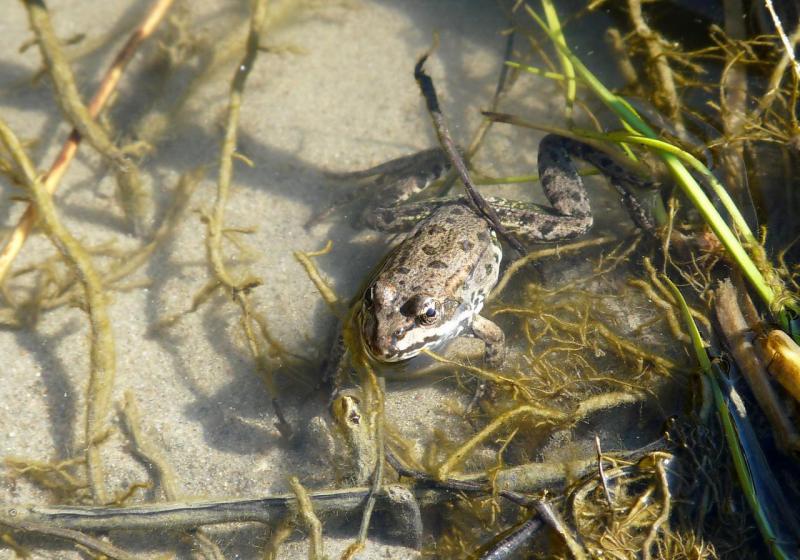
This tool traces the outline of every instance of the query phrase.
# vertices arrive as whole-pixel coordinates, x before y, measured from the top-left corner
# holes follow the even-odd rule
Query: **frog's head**
[[[379,361],[390,362],[402,361],[418,355],[424,348],[430,347],[451,336],[447,331],[446,307],[443,302],[428,294],[403,295],[392,283],[379,279],[367,289],[362,299],[361,320],[361,332],[366,346],[373,357]]]

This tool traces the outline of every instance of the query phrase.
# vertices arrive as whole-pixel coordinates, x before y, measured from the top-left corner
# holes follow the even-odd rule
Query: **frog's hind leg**
[[[425,189],[447,172],[450,166],[447,157],[442,148],[438,147],[425,150],[389,161],[368,169],[349,172],[325,172],[326,176],[338,181],[353,182],[352,186],[347,193],[332,205],[309,218],[305,225],[308,230],[324,220],[339,208],[350,204],[362,197],[372,200],[366,204],[361,216],[361,222],[376,229],[371,223],[371,215],[379,205],[396,205],[405,201],[413,195]]]
[[[370,209],[361,216],[365,225],[375,230],[391,233],[411,231],[417,223],[429,216],[441,206],[461,200],[461,197],[447,197],[403,204],[398,206],[393,206]]]
[[[587,219],[587,230],[592,224],[592,216],[590,203],[584,185],[570,156],[572,145],[568,143],[566,138],[555,135],[546,135],[540,143],[538,157],[538,168],[540,181],[547,198],[558,213],[564,216]]]
[[[554,208],[559,212],[568,216],[587,216],[591,211],[585,188],[570,156],[581,159],[597,168],[620,194],[627,210],[638,227],[646,231],[653,231],[654,227],[646,211],[633,193],[634,189],[652,187],[652,182],[644,180],[621,166],[606,153],[589,144],[551,133],[542,139],[539,150],[539,174],[544,191]]]

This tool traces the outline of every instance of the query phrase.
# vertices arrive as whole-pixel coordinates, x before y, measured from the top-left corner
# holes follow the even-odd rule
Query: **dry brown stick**
[[[754,334],[751,328],[746,322],[739,307],[737,291],[729,279],[721,283],[716,293],[716,305],[715,309],[719,325],[726,340],[729,349],[735,361],[746,380],[764,413],[778,436],[778,442],[786,450],[800,450],[800,435],[783,411],[778,395],[771,383],[766,369],[759,359],[753,342]]]
[[[106,72],[100,85],[88,107],[89,115],[95,119],[116,88],[125,68],[142,42],[152,34],[165,15],[174,0],[155,0],[139,26],[131,35]],[[34,204],[29,204],[8,239],[0,254],[0,284],[4,280],[13,262],[29,235],[37,219]],[[47,191],[52,194],[56,189],[76,153],[82,137],[77,128],[73,128],[66,142],[45,176],[42,180]]]

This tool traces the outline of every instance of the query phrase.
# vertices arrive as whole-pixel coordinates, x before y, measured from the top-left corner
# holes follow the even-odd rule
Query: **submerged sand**
[[[494,2],[374,2],[303,5],[265,31],[263,42],[270,50],[261,54],[249,80],[242,110],[238,150],[253,166],[237,161],[225,223],[232,227],[254,229],[240,240],[252,250],[246,268],[264,283],[251,291],[252,306],[264,315],[277,342],[308,360],[300,368],[309,379],[315,375],[337,322],[292,252],[317,250],[333,239],[333,251],[316,262],[341,297],[349,297],[386,249],[385,236],[360,234],[342,213],[307,231],[305,221],[338,200],[348,187],[330,179],[325,172],[356,170],[435,145],[435,137],[412,74],[414,62],[438,31],[441,45],[429,63],[455,136],[464,143],[475,130],[494,90],[505,42],[501,32],[508,24]],[[152,326],[166,316],[186,310],[208,280],[201,213],[213,205],[221,129],[235,56],[228,56],[190,96],[181,112],[173,112],[182,90],[163,89],[185,85],[202,58],[189,56],[186,68],[169,77],[150,64],[155,57],[152,45],[134,60],[109,116],[123,137],[148,129],[143,118],[153,119],[152,105],[171,121],[141,165],[153,200],[149,229],[162,218],[180,173],[207,164],[207,175],[192,198],[190,212],[172,237],[141,270],[124,282],[130,289],[110,292],[109,310],[116,346],[115,402],[132,390],[142,414],[142,428],[173,468],[181,496],[194,498],[253,497],[288,492],[288,476],[299,472],[310,487],[315,483],[304,452],[282,445],[269,392],[255,371],[238,324],[238,308],[220,294],[169,329],[153,334]],[[83,310],[65,306],[43,313],[34,327],[0,330],[0,455],[54,462],[74,457],[82,450],[89,350],[88,321]],[[17,51],[31,36],[22,4],[9,3],[0,22],[0,115],[24,139],[41,170],[48,166],[67,134],[46,78],[30,83],[41,65],[37,48]],[[84,145],[55,197],[65,225],[89,248],[113,242],[118,249],[131,250],[140,244],[125,222],[114,196],[114,181],[96,154]],[[145,2],[48,2],[59,38],[86,36],[69,48],[83,95],[88,99],[109,59],[147,8]],[[404,433],[430,434],[450,414],[447,392],[441,385],[415,384],[390,388],[386,416]],[[535,165],[536,133],[497,126],[478,163],[482,170],[506,174],[531,173]],[[245,22],[246,8],[193,1],[190,17],[183,13],[200,54],[224,47],[219,40]],[[146,468],[128,453],[126,437],[114,415],[114,429],[103,446],[108,490],[112,493],[149,477]],[[562,101],[554,84],[526,75],[505,108],[539,121],[559,118]],[[111,540],[142,558],[156,558],[167,549],[189,558],[190,548],[173,536],[112,533]],[[227,557],[256,558],[267,534],[262,527],[211,529]],[[0,504],[52,503],[53,495],[23,480],[0,479]],[[28,242],[14,267],[17,271],[55,253],[47,238],[37,234]],[[419,553],[397,544],[371,540],[362,558],[415,558]],[[9,199],[20,192],[3,181],[0,225],[13,225],[24,206]],[[352,529],[325,536],[326,552],[335,557],[354,537]],[[281,558],[305,557],[306,541],[297,533],[282,549]],[[35,550],[34,558],[79,558],[70,546]],[[300,401],[305,395],[282,395],[290,418],[302,423]],[[11,281],[13,292],[26,295],[26,276]],[[146,490],[136,499],[163,500],[159,490]],[[11,549],[0,549],[0,558],[14,558]],[[97,254],[98,268],[112,261]],[[228,255],[238,255],[235,246],[227,244]]]

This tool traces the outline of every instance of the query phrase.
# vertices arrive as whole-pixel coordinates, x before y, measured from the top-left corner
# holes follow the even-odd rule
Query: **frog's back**
[[[502,252],[494,233],[485,221],[462,203],[450,203],[440,207],[426,219],[422,220],[387,258],[363,295],[359,316],[363,338],[372,355],[382,361],[400,361],[413,357],[425,348],[430,348],[466,332],[470,332],[485,299],[497,280]]]
[[[379,275],[385,278],[390,276],[399,291],[408,291],[409,295],[425,293],[449,299],[469,300],[473,294],[482,300],[496,282],[501,258],[501,251],[495,235],[485,220],[462,203],[452,203],[441,207],[415,227],[392,255],[385,262]]]

